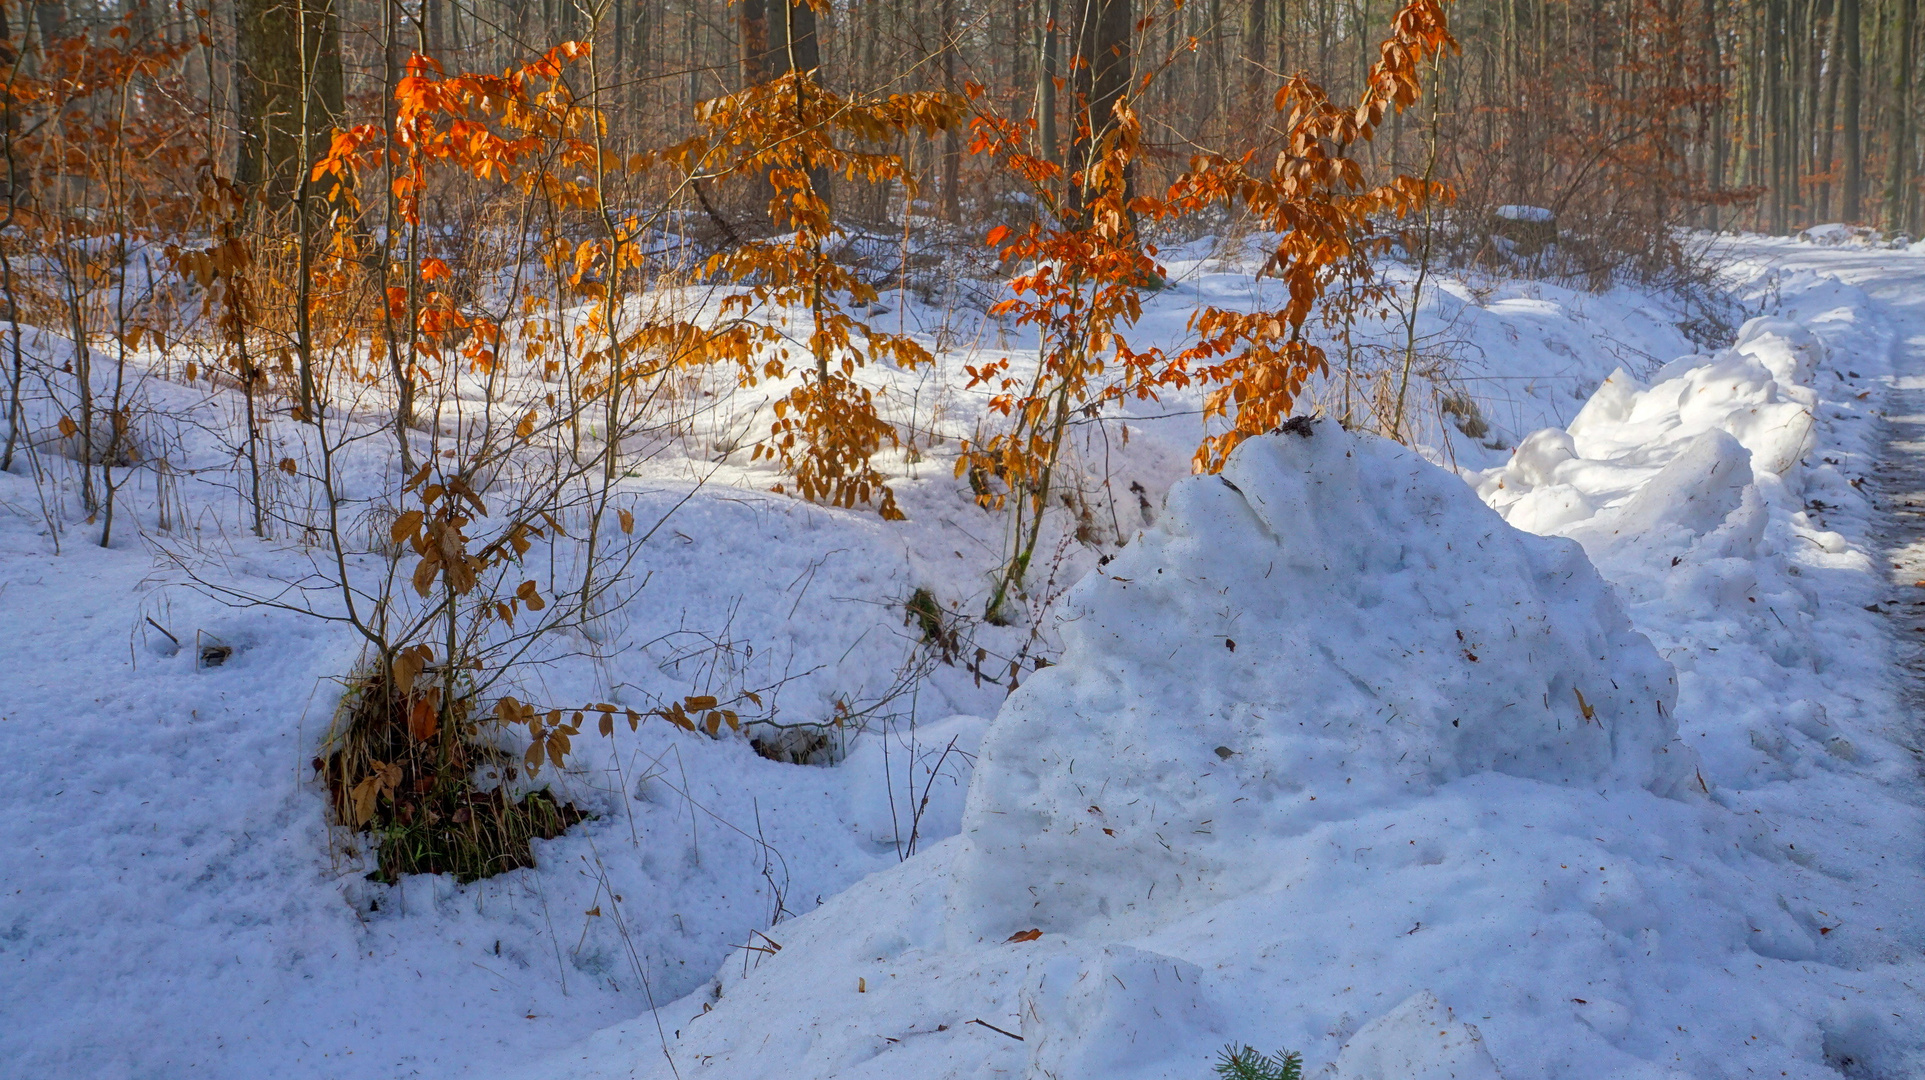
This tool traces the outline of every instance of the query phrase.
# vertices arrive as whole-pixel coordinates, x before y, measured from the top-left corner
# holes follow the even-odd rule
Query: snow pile
[[[1219,477],[1179,484],[1170,495],[1165,526],[1132,545],[1071,597],[1062,666],[1010,698],[987,737],[963,826],[967,842],[956,871],[955,922],[965,933],[1000,936],[1031,926],[1068,933],[1151,928],[1171,918],[1264,886],[1275,870],[1260,854],[1274,840],[1419,795],[1456,778],[1489,771],[1560,784],[1633,785],[1674,792],[1693,776],[1689,753],[1674,748],[1672,671],[1630,624],[1577,547],[1511,530],[1450,475],[1383,441],[1352,437],[1328,422],[1248,443]]]
[[[1618,367],[1642,374],[1695,347],[1683,329],[1702,320],[1706,312],[1677,298],[1621,286],[1595,293],[1542,280],[1432,274],[1423,280],[1416,327],[1427,360],[1410,374],[1411,438],[1431,460],[1480,469],[1501,465],[1522,437],[1543,427],[1566,425],[1601,383]],[[1201,240],[1161,252],[1172,285],[1147,299],[1135,332],[1146,342],[1181,349],[1195,308],[1207,304],[1243,311],[1277,307],[1288,300],[1283,284],[1257,274],[1272,249],[1259,236],[1240,246]],[[1148,468],[1140,456],[1121,470],[1146,483],[1153,501],[1187,471],[1196,439],[1195,415],[1184,410],[1201,408],[1201,388],[1167,394],[1161,401],[1125,407],[1132,455],[1154,441],[1168,468]],[[1401,355],[1406,327],[1394,312],[1362,312],[1353,332],[1359,356]],[[1019,371],[1034,363],[1034,341],[1020,327],[991,354]],[[1311,398],[1329,416],[1367,414],[1358,397],[1344,394],[1340,379]],[[1420,277],[1417,267],[1392,260],[1377,267],[1380,282],[1407,298]],[[1333,357],[1353,353],[1335,338],[1317,337]]]
[[[1771,1069],[1777,1076],[1836,1077],[1827,1061],[1915,1062],[1902,1015],[1833,998],[1826,907],[1851,900],[1784,889],[1784,861],[1757,823],[1712,804],[1691,752],[1674,739],[1671,674],[1573,544],[1514,531],[1447,473],[1398,448],[1324,423],[1245,444],[1222,477],[1191,478],[1174,489],[1158,527],[1077,587],[1067,606],[1064,659],[1013,694],[985,737],[960,836],[770,931],[780,947],[724,970],[707,992],[605,1033],[530,1073],[542,1077],[670,1076],[695,1064],[713,1077],[1026,1077],[1039,1080],[1200,1078],[1224,1042],[1294,1048],[1338,1080],[1419,1077],[1673,1078]],[[1894,974],[1852,973],[1890,1005]]]
[[[1747,787],[1853,761],[1895,778],[1910,770],[1903,735],[1888,730],[1878,691],[1888,688],[1883,630],[1858,607],[1879,597],[1874,564],[1839,528],[1862,530],[1871,510],[1865,497],[1838,470],[1848,459],[1866,457],[1862,395],[1844,394],[1845,406],[1823,402],[1813,386],[1831,356],[1825,342],[1801,321],[1762,316],[1746,323],[1730,350],[1672,361],[1643,384],[1621,370],[1610,378],[1566,429],[1544,429],[1524,439],[1510,463],[1478,477],[1478,492],[1517,527],[1575,538],[1625,599],[1636,621],[1684,674],[1681,714],[1698,725],[1691,742],[1710,762],[1713,782]],[[1862,295],[1840,295],[1829,286],[1813,322],[1855,346],[1877,345],[1864,339]],[[1873,348],[1851,363],[1880,364]]]
[[[1555,220],[1554,212],[1545,208],[1521,205],[1501,205],[1494,211],[1497,217],[1504,220],[1540,223],[1549,223]]]
[[[955,443],[989,423],[988,390],[964,391],[962,368],[1008,357],[1021,378],[1034,371],[1035,335],[906,288],[885,298],[895,321],[932,348],[934,366],[867,369],[888,417],[921,436],[877,460],[896,480],[907,523],[768,494],[778,476],[750,450],[782,385],[742,389],[725,370],[695,372],[679,392],[687,434],[641,456],[616,498],[645,527],[607,541],[640,590],[595,622],[593,643],[566,638],[513,689],[524,699],[565,704],[608,700],[643,712],[691,694],[759,694],[755,720],[856,730],[836,768],[762,761],[740,737],[710,739],[657,722],[577,741],[569,768],[538,777],[598,817],[537,848],[538,866],[467,885],[430,877],[390,886],[366,881],[368,847],[327,828],[324,796],[308,767],[363,643],[345,628],[269,607],[228,607],[179,583],[164,547],[225,590],[284,599],[287,582],[325,582],[333,561],[298,530],[255,541],[246,510],[246,404],[229,388],[179,380],[184,353],[136,353],[132,412],[143,465],[125,473],[112,550],[98,550],[73,466],[58,444],[0,477],[0,603],[18,639],[0,660],[0,749],[13,799],[0,821],[0,961],[37,992],[12,1002],[0,1031],[0,1060],[42,1075],[334,1076],[347,1056],[370,1075],[467,1075],[568,1045],[611,1022],[702,988],[725,960],[739,972],[772,926],[957,831],[975,738],[1015,677],[1059,653],[1053,630],[955,619],[961,639],[935,650],[903,607],[921,589],[947,613],[978,614],[1008,553],[1005,517],[985,514],[952,470]],[[1595,296],[1538,282],[1432,280],[1419,316],[1425,340],[1458,342],[1468,414],[1426,419],[1423,439],[1460,464],[1495,465],[1523,432],[1566,420],[1611,369],[1687,348],[1662,302],[1629,288]],[[1194,389],[1077,428],[1079,514],[1050,515],[1032,572],[1033,614],[1153,520],[1196,445]],[[1169,262],[1172,286],[1145,298],[1144,343],[1178,346],[1198,303],[1248,309],[1282,302],[1281,284],[1257,277],[1261,245],[1198,240]],[[379,511],[398,475],[388,436],[350,439],[335,461],[356,535],[388,535]],[[265,476],[270,505],[300,516],[313,495],[307,465]],[[314,461],[312,428],[278,419],[267,428],[268,460]],[[26,430],[57,431],[63,386],[27,380]],[[74,355],[62,335],[25,326],[21,347],[53,371]],[[235,649],[223,667],[196,666],[201,640]],[[95,353],[96,395],[106,401],[116,356]],[[1358,333],[1401,341],[1402,323],[1377,319]],[[372,582],[393,568],[373,555],[354,564]],[[1391,264],[1386,279],[1409,283],[1413,268]],[[1414,378],[1413,401],[1442,392]]]
[[[1336,1080],[1906,1076],[1925,1072],[1919,809],[1889,664],[1889,636],[1865,603],[1884,596],[1859,483],[1876,449],[1869,398],[1889,341],[1856,289],[1809,275],[1769,282],[1776,317],[1749,322],[1731,349],[1607,379],[1568,427],[1538,432],[1475,484],[1516,530],[1415,455],[1320,424],[1246,444],[1223,475],[1179,482],[1155,527],[1077,586],[1065,607],[1062,662],[1014,693],[986,734],[959,836],[770,931],[783,947],[723,971],[705,992],[602,1034],[530,1073],[542,1077],[851,1077],[1202,1078],[1225,1042],[1303,1051],[1310,1074]]]
[[[1889,247],[1880,232],[1873,228],[1842,223],[1828,223],[1810,227],[1798,233],[1796,239],[1800,242],[1826,247],[1852,246],[1857,247]]]
[[[1543,429],[1525,438],[1507,465],[1486,474],[1478,492],[1517,526],[1537,532],[1554,532],[1579,521],[1590,521],[1592,530],[1664,543],[1705,534],[1739,508],[1733,500],[1752,484],[1752,463],[1782,483],[1797,483],[1793,467],[1812,450],[1814,393],[1804,386],[1823,351],[1815,336],[1804,327],[1783,320],[1759,318],[1746,323],[1736,346],[1711,358],[1685,357],[1659,368],[1647,389],[1621,368],[1604,383],[1566,429]],[[1730,553],[1740,558],[1756,552],[1741,544]],[[1608,501],[1614,509],[1599,517],[1598,508]]]

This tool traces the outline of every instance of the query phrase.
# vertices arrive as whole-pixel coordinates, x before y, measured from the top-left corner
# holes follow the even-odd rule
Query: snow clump
[[[968,801],[952,899],[952,932],[997,938],[1031,926],[1062,933],[1150,930],[1168,919],[1264,886],[1274,868],[1253,853],[1322,822],[1357,815],[1474,773],[1496,772],[1539,781],[1681,792],[1694,775],[1692,755],[1676,742],[1674,673],[1626,617],[1577,544],[1511,529],[1457,479],[1398,446],[1323,422],[1245,443],[1219,477],[1197,477],[1173,488],[1162,524],[1077,586],[1064,621],[1064,662],[1032,679],[1005,704],[986,738]]]

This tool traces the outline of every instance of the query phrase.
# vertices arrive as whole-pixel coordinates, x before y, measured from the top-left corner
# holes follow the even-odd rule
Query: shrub
[[[314,761],[328,792],[336,821],[375,846],[371,879],[390,883],[411,873],[450,873],[463,883],[534,864],[531,840],[552,838],[591,815],[541,789],[513,798],[511,783],[517,775],[511,757],[483,734],[470,698],[462,697],[442,711],[432,679],[408,679],[406,685],[379,666],[357,678],[344,698],[329,752]],[[497,783],[484,789],[477,778],[491,772]],[[450,730],[436,730],[443,715],[453,720]]]

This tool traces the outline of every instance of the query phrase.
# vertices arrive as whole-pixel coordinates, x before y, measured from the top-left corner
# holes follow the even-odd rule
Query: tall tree
[[[1058,0],[1041,0],[1045,5],[1037,37],[1039,60],[1037,67],[1036,109],[1038,116],[1038,135],[1045,160],[1060,164],[1057,120],[1058,98],[1057,92],[1059,40],[1058,20]]]
[[[343,70],[339,24],[334,0],[236,0],[238,119],[240,142],[237,180],[259,190],[273,211],[288,206],[296,192],[302,165],[324,151],[328,133],[343,111]]]
[[[1861,202],[1863,190],[1862,99],[1861,13],[1859,0],[1840,0],[1841,38],[1840,54],[1844,172],[1841,196],[1841,215],[1847,222],[1857,222],[1862,216]]]
[[[816,13],[806,0],[791,4],[783,0],[741,0],[739,7],[742,82],[752,85],[793,73],[811,73],[819,80],[821,76],[821,56]],[[830,178],[825,169],[811,171],[811,179],[819,196],[830,198]],[[758,200],[766,205],[772,197],[773,188],[764,180],[758,192]],[[771,218],[770,228],[785,229],[787,222]]]
[[[821,67],[816,11],[805,1],[792,4],[779,0],[741,0],[739,7],[743,78],[746,83],[764,82],[791,72],[814,72]]]
[[[1912,97],[1914,45],[1914,29],[1917,0],[1899,0],[1893,27],[1891,78],[1893,99],[1890,109],[1890,126],[1887,148],[1887,179],[1885,195],[1885,228],[1895,231],[1907,227],[1912,161]]]
[[[1083,211],[1081,174],[1087,170],[1094,150],[1114,126],[1114,110],[1129,88],[1133,71],[1131,36],[1133,25],[1131,0],[1082,0],[1076,35],[1076,52],[1072,78],[1078,127],[1071,149],[1068,205],[1079,216]]]
[[[1269,52],[1267,42],[1267,32],[1269,24],[1266,0],[1249,0],[1245,9],[1242,37],[1242,48],[1245,65],[1244,81],[1246,90],[1255,90],[1268,82]]]
[[[941,200],[942,218],[954,224],[960,218],[960,171],[962,156],[961,129],[952,126],[943,136]],[[940,0],[941,68],[944,89],[952,94],[958,91],[957,62],[960,45],[956,0]]]

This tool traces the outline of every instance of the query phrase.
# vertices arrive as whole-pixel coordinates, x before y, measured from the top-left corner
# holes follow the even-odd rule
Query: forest
[[[206,0],[0,0],[0,603],[17,645],[0,663],[0,882],[0,969],[34,973],[45,1000],[0,1003],[0,1053],[42,1076],[337,1076],[346,1054],[371,1076],[865,1077],[1117,1080],[1551,1076],[1623,1080],[1751,1075],[1900,1078],[1925,1069],[1918,649],[1914,383],[1925,370],[1919,0]]]

